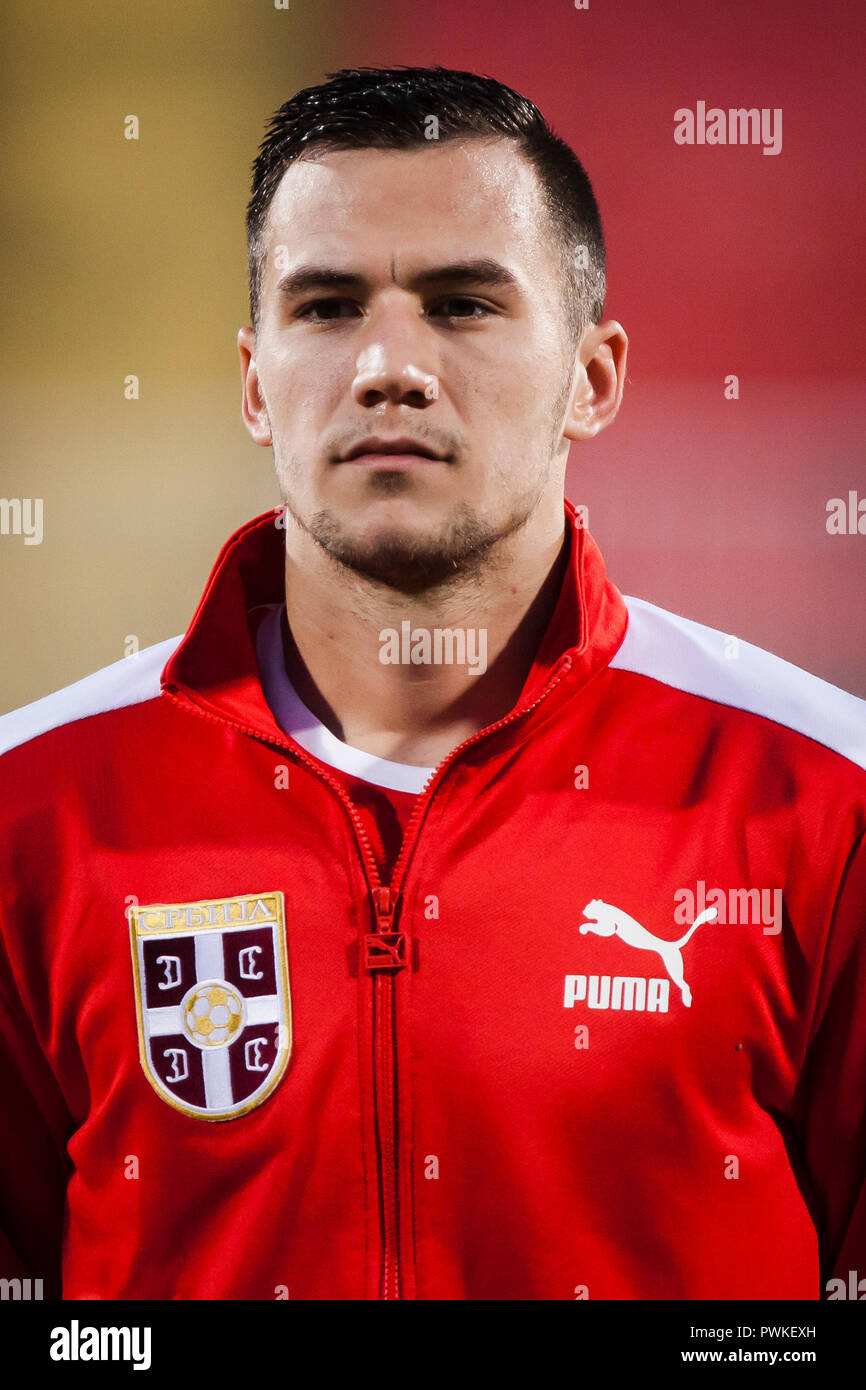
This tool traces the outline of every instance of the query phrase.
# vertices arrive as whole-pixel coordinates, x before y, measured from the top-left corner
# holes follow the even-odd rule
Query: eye
[[[445,309],[444,317],[451,318],[479,319],[487,316],[493,311],[483,302],[466,297],[453,296],[447,299],[439,300],[434,308]],[[481,311],[476,314],[474,310]],[[464,312],[467,308],[470,312]]]
[[[313,322],[321,322],[332,321],[337,318],[350,316],[339,313],[339,309],[347,307],[354,312],[357,306],[350,300],[343,298],[332,297],[312,301],[306,305],[298,312],[297,317],[309,319]]]

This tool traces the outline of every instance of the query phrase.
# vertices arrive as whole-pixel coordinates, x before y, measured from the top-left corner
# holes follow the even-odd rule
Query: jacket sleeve
[[[841,1279],[849,1287],[849,1271],[856,1271],[858,1279],[866,1280],[866,834],[861,835],[848,857],[833,910],[807,1053],[797,1088],[795,1118],[805,1156],[809,1191],[805,1192],[817,1227],[822,1299],[827,1297],[829,1279]]]
[[[66,1187],[70,1168],[65,1139],[72,1128],[65,1101],[17,996],[11,988],[6,968],[0,975],[0,1115],[3,1121],[0,1142],[0,1278],[43,1279],[42,1297],[61,1298],[61,1262]]]

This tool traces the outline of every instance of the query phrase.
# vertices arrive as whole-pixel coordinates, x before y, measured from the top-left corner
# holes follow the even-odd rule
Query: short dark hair
[[[351,68],[328,74],[328,82],[301,90],[274,113],[253,165],[252,191],[246,214],[251,318],[256,330],[259,323],[268,210],[287,167],[312,151],[372,148],[402,150],[428,146],[431,117],[436,117],[438,141],[471,137],[512,139],[537,173],[549,214],[566,288],[564,299],[569,331],[574,342],[587,325],[598,323],[603,314],[605,293],[605,248],[599,210],[588,176],[573,150],[554,132],[532,101],[492,78],[444,67]]]

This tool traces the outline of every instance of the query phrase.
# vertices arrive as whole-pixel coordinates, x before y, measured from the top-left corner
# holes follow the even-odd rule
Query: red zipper
[[[533,712],[566,675],[572,664],[572,654],[564,655],[553,676],[535,700],[470,736],[448,754],[429,780],[413,807],[389,885],[382,884],[370,839],[354,805],[344,788],[300,748],[204,709],[184,691],[168,683],[162,689],[183,707],[191,706],[198,714],[257,740],[279,748],[304,765],[332,789],[346,809],[355,832],[370,893],[375,931],[366,935],[361,963],[373,977],[374,1126],[375,1130],[380,1227],[382,1250],[378,1298],[385,1300],[402,1299],[401,1273],[398,1066],[396,1031],[396,976],[407,963],[407,935],[394,929],[396,911],[409,862],[433,796],[450,766],[467,748]]]
[[[399,1123],[396,1024],[396,972],[406,963],[402,956],[399,961],[376,971],[373,980],[374,1094],[374,1105],[382,1255],[378,1298],[385,1300],[401,1298],[400,1200],[399,1185]],[[374,891],[377,936],[390,943],[394,941],[393,918],[397,900],[390,887],[382,886]],[[398,934],[405,952],[405,935]]]

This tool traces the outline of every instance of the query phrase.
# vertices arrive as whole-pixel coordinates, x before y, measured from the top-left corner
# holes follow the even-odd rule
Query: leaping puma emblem
[[[581,923],[579,930],[581,934],[591,933],[607,937],[615,935],[627,944],[638,949],[652,950],[658,954],[672,982],[680,989],[683,1005],[690,1007],[692,1000],[691,991],[684,978],[681,950],[700,925],[717,918],[718,912],[715,907],[707,909],[698,915],[684,936],[677,941],[669,942],[656,937],[622,909],[596,899],[589,902],[583,910],[583,915],[591,920]]]

